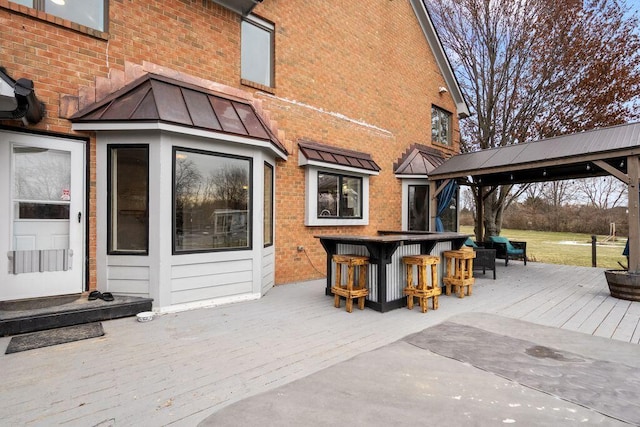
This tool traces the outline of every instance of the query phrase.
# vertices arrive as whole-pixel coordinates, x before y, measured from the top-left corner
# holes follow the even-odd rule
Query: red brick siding
[[[459,146],[454,104],[449,94],[440,95],[437,88],[445,84],[408,1],[370,1],[366,2],[279,0],[264,0],[253,12],[275,24],[276,36],[275,88],[271,94],[240,84],[240,16],[209,1],[191,0],[158,2],[149,0],[130,1],[114,0],[109,3],[109,32],[102,34],[70,27],[70,23],[0,0],[0,62],[14,78],[26,77],[34,81],[37,95],[46,105],[46,118],[33,128],[64,134],[72,133],[69,123],[58,110],[60,97],[96,87],[96,78],[122,77],[126,63],[141,64],[147,62],[251,92],[278,127],[291,154],[287,162],[279,162],[276,169],[276,284],[320,277],[326,263],[324,252],[314,235],[326,233],[374,233],[378,228],[400,228],[400,181],[394,177],[392,165],[412,143],[430,144],[430,112],[432,103],[454,113],[454,144],[446,153],[455,153]],[[382,169],[381,174],[370,179],[370,225],[365,227],[304,227],[304,169],[298,166],[296,141],[300,137],[370,153]],[[95,140],[90,139],[90,286],[95,288],[95,223]],[[296,249],[298,245],[304,246],[311,261]],[[15,127],[18,122],[3,122]]]

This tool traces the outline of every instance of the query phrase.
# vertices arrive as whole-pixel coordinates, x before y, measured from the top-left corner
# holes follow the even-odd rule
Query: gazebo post
[[[640,273],[640,222],[639,218],[640,198],[639,190],[638,186],[640,177],[640,159],[638,155],[627,156],[627,169],[629,178],[628,193],[628,216],[629,238],[629,262],[628,269],[630,273]]]
[[[477,224],[478,228],[477,232],[478,232],[477,236],[480,242],[484,242],[484,205],[483,188],[482,184],[477,187],[477,198],[476,202],[477,212]]]

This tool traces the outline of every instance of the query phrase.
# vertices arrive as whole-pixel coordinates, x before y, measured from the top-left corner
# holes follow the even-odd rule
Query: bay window
[[[251,174],[252,162],[250,158],[234,157],[217,153],[178,148],[174,148],[173,177],[174,227],[174,253],[238,249],[251,249]]]

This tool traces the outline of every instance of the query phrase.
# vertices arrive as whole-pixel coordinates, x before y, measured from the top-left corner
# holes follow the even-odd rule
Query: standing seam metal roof
[[[307,159],[337,165],[350,167],[379,172],[380,168],[371,157],[370,154],[341,148],[308,140],[302,140],[297,143],[301,152]]]
[[[73,115],[70,120],[74,122],[152,122],[157,121],[269,141],[281,152],[288,154],[287,150],[260,117],[251,104],[244,100],[213,92],[197,86],[154,74],[147,74],[104,99],[89,106]]]
[[[430,173],[435,178],[442,176],[451,177],[460,177],[472,175],[483,175],[483,173],[517,171],[524,168],[531,168],[539,164],[555,161],[560,166],[568,166],[578,164],[599,157],[603,159],[615,157],[625,151],[636,150],[640,149],[640,123],[626,124],[545,139],[539,141],[514,145],[457,155],[449,159]]]

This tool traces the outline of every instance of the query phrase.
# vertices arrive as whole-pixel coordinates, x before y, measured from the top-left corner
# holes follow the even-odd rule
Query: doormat
[[[81,340],[103,336],[104,334],[103,328],[101,323],[90,323],[65,327],[41,331],[12,337],[5,354],[9,354],[19,352]]]

